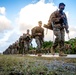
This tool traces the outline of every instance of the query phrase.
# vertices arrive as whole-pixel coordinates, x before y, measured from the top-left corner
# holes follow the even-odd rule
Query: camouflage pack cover
[[[48,29],[53,30],[52,24],[44,24],[44,26],[43,27]]]

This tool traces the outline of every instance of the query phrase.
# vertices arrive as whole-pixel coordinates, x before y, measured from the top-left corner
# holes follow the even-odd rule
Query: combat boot
[[[37,55],[41,57],[43,55],[40,53]]]
[[[55,55],[55,51],[53,47],[51,47],[51,54],[54,55]]]
[[[59,56],[67,56],[67,54],[66,54],[62,51],[60,51],[59,54]]]

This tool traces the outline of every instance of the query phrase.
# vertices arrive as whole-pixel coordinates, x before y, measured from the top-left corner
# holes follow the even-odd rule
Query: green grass
[[[76,69],[76,59],[74,58],[70,59],[72,58],[49,58],[45,57],[47,58],[43,57],[33,57],[25,55],[26,56],[18,55],[0,55],[0,75],[11,75],[9,74],[13,73],[13,75],[17,75],[18,72],[20,75],[42,75],[40,74],[45,75],[61,75],[62,72],[63,74],[64,75],[71,75],[69,74],[74,75],[76,74],[76,72],[75,71],[71,72],[73,71],[69,72],[71,71],[69,70],[68,69],[70,69],[67,65],[66,67],[69,68],[67,69],[65,68],[65,69],[60,66],[58,66],[55,64],[55,70],[52,66],[53,62],[55,63],[56,62],[58,63],[59,61],[60,64],[64,62],[66,65],[68,63],[74,65]]]

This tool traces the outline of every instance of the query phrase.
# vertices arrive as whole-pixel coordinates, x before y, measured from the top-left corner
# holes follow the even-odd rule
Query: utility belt
[[[59,22],[58,22],[54,22],[54,24],[63,24]]]
[[[54,22],[54,28],[63,29],[64,29],[63,24],[59,22]]]

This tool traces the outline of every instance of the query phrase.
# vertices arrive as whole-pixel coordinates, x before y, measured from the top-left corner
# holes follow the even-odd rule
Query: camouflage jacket
[[[60,22],[61,18],[61,15],[58,9],[57,11],[56,11],[51,14],[48,22],[53,22],[55,26],[54,27],[62,26],[60,25],[63,23]],[[63,11],[63,14],[65,18],[66,22],[66,26],[68,26],[67,18],[65,13]]]
[[[44,29],[41,27],[37,26],[33,28],[32,31],[32,35],[37,36],[41,36],[39,37],[44,38]],[[38,35],[38,33],[41,33],[43,35]]]
[[[27,34],[23,35],[23,37],[24,41],[29,42],[32,40],[31,35],[30,34]]]

